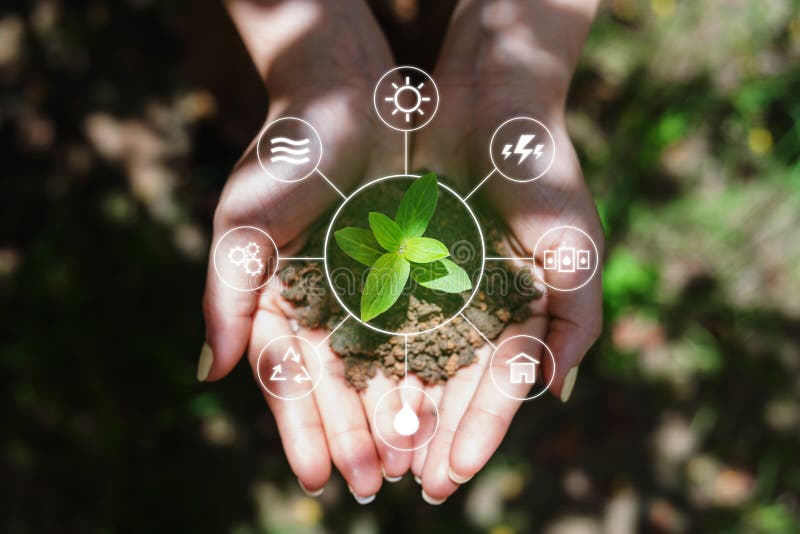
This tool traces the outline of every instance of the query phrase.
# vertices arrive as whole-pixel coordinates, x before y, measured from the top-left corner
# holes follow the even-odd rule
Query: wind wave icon
[[[307,138],[301,139],[294,139],[286,137],[275,137],[270,139],[270,145],[273,145],[269,152],[272,154],[278,154],[270,157],[270,162],[286,162],[295,165],[299,165],[310,161],[308,155],[310,151],[309,145],[311,140]]]

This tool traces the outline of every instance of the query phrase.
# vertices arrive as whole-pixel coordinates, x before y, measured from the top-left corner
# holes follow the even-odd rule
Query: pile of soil
[[[521,322],[529,316],[529,301],[540,297],[533,284],[533,274],[527,266],[520,269],[507,262],[490,262],[486,267],[492,269],[491,276],[482,276],[478,293],[463,313],[489,339],[496,339],[510,322]],[[433,384],[445,381],[459,369],[475,361],[475,350],[486,342],[462,317],[457,316],[446,325],[426,334],[408,336],[408,368],[426,383]],[[365,388],[368,380],[380,369],[388,376],[402,377],[404,373],[404,335],[391,336],[373,331],[352,319],[345,322],[330,338],[331,349],[344,359],[348,384],[359,390]],[[312,328],[323,326],[334,328],[346,315],[331,292],[322,262],[306,261],[286,264],[280,274],[285,298],[294,304],[295,318],[301,326]],[[406,292],[390,310],[379,317],[379,328],[396,332],[419,332],[437,325],[460,309],[471,293],[447,295],[417,286],[410,292]],[[456,242],[479,243],[479,237],[469,232],[474,224],[459,201],[448,194],[441,192],[437,210],[425,235],[439,239],[450,247],[453,257],[473,278],[473,283],[478,283],[480,253],[459,255],[452,245]],[[380,211],[392,217],[408,182],[386,181],[365,190],[351,201],[337,219],[335,229],[350,226],[365,227],[367,211]],[[505,232],[499,218],[484,207],[474,209],[484,235],[487,256],[512,256],[503,238]],[[328,248],[331,264],[354,271],[354,280],[361,282],[365,268],[342,253],[332,240]],[[312,238],[300,255],[319,256],[324,244],[325,227],[331,218],[321,219],[319,231],[312,232]],[[359,291],[340,295],[351,310],[358,310]]]

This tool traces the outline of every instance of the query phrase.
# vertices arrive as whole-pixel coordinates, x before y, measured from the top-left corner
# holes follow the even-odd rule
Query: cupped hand
[[[371,435],[368,414],[383,390],[378,384],[362,395],[345,386],[343,362],[329,349],[323,329],[295,329],[275,283],[259,291],[237,291],[226,285],[213,268],[215,243],[230,229],[243,226],[259,227],[272,237],[282,256],[291,256],[304,246],[310,225],[342,198],[317,172],[297,182],[282,182],[269,178],[258,163],[255,138],[227,180],[214,217],[214,237],[203,304],[206,323],[206,340],[198,368],[199,380],[217,380],[228,374],[246,352],[255,375],[261,350],[272,340],[287,335],[297,335],[318,346],[326,376],[307,397],[284,401],[265,391],[264,396],[276,420],[287,459],[303,488],[311,494],[321,491],[331,474],[331,461],[338,468],[359,502],[370,501],[382,485],[382,467],[388,476],[404,474],[410,465],[410,456],[393,455]],[[346,193],[366,177],[393,173],[402,168],[402,138],[382,126],[372,112],[372,84],[393,61],[387,45],[365,6],[348,10],[341,4],[290,1],[274,5],[232,3],[231,12],[267,85],[271,108],[266,123],[285,116],[299,117],[315,127],[323,145],[323,156],[318,169]],[[269,25],[274,43],[262,50],[261,25]],[[293,344],[307,362],[315,361],[304,343]],[[250,24],[254,24],[256,37],[247,39]]]
[[[538,241],[549,229],[566,225],[581,228],[592,238],[602,259],[603,234],[598,215],[564,124],[564,108],[569,81],[594,10],[569,9],[582,2],[492,3],[465,1],[456,10],[434,76],[442,96],[438,116],[413,139],[414,168],[425,168],[442,173],[466,195],[494,168],[488,156],[491,133],[506,120],[520,116],[534,117],[548,126],[557,146],[555,161],[543,177],[530,183],[514,183],[495,172],[476,193],[501,215],[509,231],[509,242],[519,258],[532,258]],[[440,503],[485,465],[502,441],[521,402],[499,392],[489,375],[490,346],[478,350],[478,362],[464,369],[444,385],[431,388],[431,394],[439,399],[440,427],[430,444],[415,454],[411,470],[422,480],[423,495],[430,503]],[[584,288],[567,292],[545,288],[544,297],[531,303],[531,317],[524,323],[510,325],[496,343],[520,333],[542,339],[555,355],[556,367],[545,371],[554,375],[549,391],[566,402],[572,391],[581,359],[599,335],[602,322],[601,279],[599,271]],[[534,268],[547,282],[553,271],[542,271],[541,249],[559,246],[559,234],[550,232],[538,248]]]

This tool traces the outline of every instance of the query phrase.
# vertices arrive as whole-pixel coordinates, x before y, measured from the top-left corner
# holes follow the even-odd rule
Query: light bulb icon
[[[397,433],[404,436],[409,436],[415,433],[419,427],[419,419],[415,413],[404,399],[402,409],[395,415],[394,422],[394,427]]]

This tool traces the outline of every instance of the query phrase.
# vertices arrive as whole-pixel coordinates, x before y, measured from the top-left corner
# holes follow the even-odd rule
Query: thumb
[[[264,231],[252,226],[240,226],[226,230],[224,234],[215,237],[210,255],[205,294],[203,298],[203,309],[206,326],[206,337],[198,364],[197,379],[201,381],[221,379],[235,367],[247,348],[252,326],[252,319],[262,293],[271,280],[277,265],[277,250],[271,238]]]

